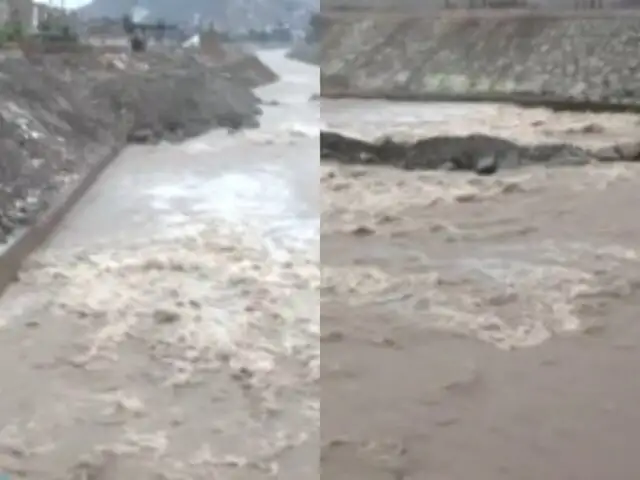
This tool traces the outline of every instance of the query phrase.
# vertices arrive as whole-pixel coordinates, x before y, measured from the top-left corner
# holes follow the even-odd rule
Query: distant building
[[[33,25],[33,18],[34,0],[5,0],[8,7],[8,14],[6,20],[2,23],[5,24],[8,22],[17,22],[27,31],[32,29]]]

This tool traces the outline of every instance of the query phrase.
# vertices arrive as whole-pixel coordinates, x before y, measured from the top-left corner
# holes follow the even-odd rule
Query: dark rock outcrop
[[[380,141],[370,142],[345,136],[336,132],[324,131],[321,135],[321,158],[346,164],[387,165],[409,170],[449,170],[472,171],[482,175],[489,175],[495,173],[500,169],[511,169],[530,165],[559,166],[580,166],[596,161],[640,161],[640,143],[619,145],[606,149],[591,151],[569,144],[520,145],[514,142],[500,138],[485,135],[453,136],[437,136],[421,139],[414,142],[398,142],[388,138]]]
[[[302,62],[314,65],[320,65],[320,48],[318,44],[314,43],[310,43],[305,40],[300,40],[294,44],[288,54],[288,57]]]

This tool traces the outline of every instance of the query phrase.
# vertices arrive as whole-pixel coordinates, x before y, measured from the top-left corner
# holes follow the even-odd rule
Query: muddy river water
[[[0,471],[28,479],[171,479],[296,480],[318,478],[318,471],[331,480],[568,480],[635,479],[640,471],[639,441],[640,347],[640,228],[635,211],[640,171],[635,164],[592,165],[579,168],[529,168],[485,176],[319,164],[318,129],[329,128],[366,138],[388,135],[408,139],[434,133],[489,133],[527,142],[571,141],[589,148],[639,136],[640,122],[632,115],[563,114],[498,105],[392,104],[386,102],[309,100],[319,90],[317,69],[288,61],[280,50],[261,55],[283,78],[257,92],[267,102],[261,128],[234,134],[215,131],[182,144],[130,148],[108,171],[45,249],[33,258],[0,308]]]
[[[322,473],[333,479],[506,480],[636,478],[640,468],[634,445],[640,440],[640,415],[636,406],[640,393],[637,365],[640,360],[640,329],[636,320],[640,304],[640,232],[633,207],[640,182],[640,168],[632,163],[566,168],[527,168],[501,172],[491,178],[452,172],[407,172],[381,167],[342,166],[328,162],[323,165],[322,260]],[[374,102],[326,101],[322,107],[322,119],[330,129],[367,139],[388,135],[407,140],[425,135],[482,133],[501,136],[523,143],[570,142],[590,149],[638,137],[638,118],[631,115],[600,115],[564,113],[496,105],[426,105]]]
[[[232,135],[218,130],[178,145],[129,148],[110,168],[46,246],[28,264],[14,288],[3,299],[0,314],[0,374],[4,393],[0,402],[0,471],[23,478],[96,479],[289,479],[312,478],[318,471],[319,388],[319,192],[318,137],[319,107],[308,98],[319,90],[317,69],[286,60],[282,51],[269,51],[262,56],[281,76],[281,81],[256,92],[265,102],[261,128]]]

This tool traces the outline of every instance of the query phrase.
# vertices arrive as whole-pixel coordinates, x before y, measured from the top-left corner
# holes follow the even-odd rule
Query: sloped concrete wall
[[[640,106],[640,16],[636,13],[597,13],[549,14],[529,12],[493,13],[458,12],[422,17],[393,14],[366,14],[329,16],[329,27],[323,37],[321,48],[322,86],[324,95],[396,96],[408,99],[431,95],[471,97],[540,97],[581,102],[599,102]]]

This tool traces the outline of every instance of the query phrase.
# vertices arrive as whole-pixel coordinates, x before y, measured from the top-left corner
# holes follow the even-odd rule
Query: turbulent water
[[[384,304],[410,315],[419,314],[426,326],[465,333],[492,343],[501,348],[537,345],[558,333],[578,331],[583,325],[575,310],[577,299],[609,286],[595,274],[602,269],[621,268],[636,260],[637,255],[634,244],[596,240],[585,231],[582,239],[568,241],[554,234],[552,225],[541,235],[541,224],[552,224],[569,199],[592,198],[637,184],[640,171],[634,164],[591,165],[580,168],[552,168],[529,167],[488,177],[456,172],[408,172],[391,168],[329,165],[323,168],[323,232],[327,239],[346,234],[354,238],[364,236],[363,243],[375,244],[375,254],[353,266],[335,266],[326,253],[323,280],[325,295],[349,296],[351,302]],[[394,139],[415,139],[434,134],[454,135],[481,133],[512,139],[525,144],[565,141],[591,148],[630,138],[639,130],[637,119],[631,115],[600,115],[552,112],[544,109],[527,109],[498,105],[428,105],[326,101],[322,115],[329,128],[367,139],[389,136]],[[393,247],[385,260],[385,244],[399,243],[401,237],[415,255],[410,271],[379,266],[402,261]],[[374,116],[372,112],[383,108],[390,116]],[[362,120],[356,124],[348,121],[356,114]],[[573,212],[568,211],[563,221],[569,221]]]
[[[387,167],[346,166],[328,162],[323,165],[322,260],[322,473],[334,479],[468,479],[497,480],[555,478],[632,478],[640,467],[632,443],[637,442],[640,429],[636,406],[640,385],[636,379],[640,334],[635,318],[640,302],[640,233],[633,207],[640,182],[640,166],[631,162],[560,168],[528,167],[485,176],[456,172],[409,172]],[[322,115],[328,129],[369,140],[385,136],[410,140],[433,134],[454,135],[480,133],[508,138],[521,144],[565,142],[591,148],[639,138],[638,118],[632,115],[569,114],[496,105],[391,104],[387,102],[323,101]]]
[[[411,140],[426,134],[483,133],[514,139],[521,143],[567,141],[593,148],[640,135],[636,116],[564,114],[504,106],[391,104],[384,102],[316,101],[317,71],[285,60],[282,52],[270,52],[263,58],[284,76],[282,81],[258,92],[267,102],[262,128],[236,134],[212,133],[180,145],[128,152],[139,159],[124,183],[109,183],[22,272],[20,281],[3,301],[0,325],[2,396],[0,400],[0,469],[28,479],[50,478],[112,480],[126,478],[285,480],[317,478],[319,446],[323,474],[335,480],[474,478],[482,480],[560,478],[632,478],[639,467],[634,448],[640,424],[634,414],[640,386],[635,370],[640,334],[637,324],[640,252],[635,208],[640,172],[635,164],[590,165],[579,168],[522,168],[484,178],[466,173],[418,172],[317,162],[319,126],[368,139],[388,135]]]
[[[0,402],[0,470],[28,478],[108,479],[137,478],[198,479],[224,478],[255,479],[271,478],[298,479],[317,471],[317,440],[319,424],[319,222],[317,210],[317,130],[318,108],[307,101],[318,88],[315,70],[285,60],[283,51],[263,55],[282,76],[281,82],[258,91],[267,104],[262,128],[232,135],[216,131],[181,145],[131,149],[122,158],[48,246],[27,263],[15,288],[3,300],[0,336],[2,355],[0,374],[5,394]]]
[[[549,215],[568,196],[594,196],[636,184],[640,170],[631,165],[618,165],[546,170],[532,168],[493,177],[436,172],[418,173],[356,167],[330,167],[324,171],[323,182],[326,191],[323,230],[328,243],[337,247],[339,240],[329,243],[329,238],[365,236],[360,242],[367,246],[368,262],[361,259],[352,266],[330,261],[330,254],[323,254],[323,284],[325,295],[348,297],[351,304],[378,303],[389,309],[395,308],[407,316],[419,315],[425,326],[468,334],[505,348],[535,345],[557,334],[576,331],[585,326],[575,311],[581,299],[610,288],[611,278],[602,272],[632,270],[639,256],[633,243],[612,241],[584,233],[584,238],[565,239],[559,231],[554,237]],[[536,218],[535,208],[546,209]],[[404,244],[404,251],[398,251],[394,245]]]

